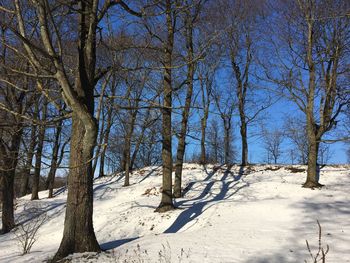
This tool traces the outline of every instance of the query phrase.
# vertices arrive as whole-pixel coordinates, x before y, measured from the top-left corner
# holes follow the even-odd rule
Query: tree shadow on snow
[[[116,240],[107,242],[100,244],[101,249],[104,250],[110,250],[118,247],[123,245],[127,243],[135,240],[139,238],[140,237],[135,237],[133,238],[129,238]]]
[[[161,166],[158,166],[152,169],[152,170],[148,172],[149,173],[145,175],[138,183],[141,183],[142,182],[151,176],[153,173],[158,171]]]
[[[329,245],[329,252],[326,256],[326,262],[350,262],[345,260],[339,261],[346,253],[344,249],[349,243],[349,235],[347,234],[350,228],[350,222],[348,219],[350,216],[350,208],[347,196],[347,192],[345,188],[342,193],[321,191],[315,193],[311,198],[292,204],[292,208],[295,209],[295,217],[297,221],[291,229],[290,235],[286,236],[287,243],[272,254],[261,251],[261,255],[254,256],[243,262],[274,263],[284,262],[286,263],[303,262],[306,260],[312,263],[305,239],[310,245],[311,251],[315,257],[319,243],[319,241],[322,248],[326,249],[326,246]],[[319,240],[319,232],[317,224],[317,219],[321,226],[321,240]],[[339,200],[334,200],[336,195]]]
[[[226,200],[234,195],[239,191],[244,188],[249,186],[249,183],[241,180],[244,173],[244,169],[242,167],[236,176],[230,169],[231,167],[227,168],[220,179],[213,179],[213,177],[216,173],[221,167],[218,169],[214,169],[212,172],[208,172],[205,167],[205,170],[208,176],[202,181],[189,183],[190,188],[186,187],[185,195],[191,188],[193,192],[193,185],[200,183],[205,184],[204,188],[199,195],[191,199],[183,200],[175,203],[175,206],[181,209],[185,209],[177,218],[173,224],[169,228],[164,231],[164,233],[175,233],[182,229],[186,224],[193,220],[197,218],[206,210],[212,205],[215,205],[217,202]],[[221,185],[219,192],[215,193],[214,185]],[[239,184],[243,184],[239,186]]]

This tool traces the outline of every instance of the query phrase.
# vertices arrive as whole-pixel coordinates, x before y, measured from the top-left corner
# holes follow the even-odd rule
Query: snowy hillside
[[[320,182],[326,185],[322,190],[313,190],[301,188],[306,176],[303,169],[291,169],[286,166],[253,166],[242,171],[238,165],[229,170],[224,166],[217,167],[186,164],[184,170],[185,197],[176,200],[177,210],[161,214],[153,212],[160,201],[161,167],[149,167],[136,172],[131,177],[131,187],[122,187],[123,179],[120,175],[95,180],[94,225],[97,238],[102,248],[108,252],[99,254],[73,255],[73,262],[253,262],[264,263],[303,262],[311,259],[305,243],[306,238],[309,242],[311,251],[316,253],[318,244],[318,229],[316,219],[322,226],[322,246],[329,245],[329,252],[326,257],[328,263],[350,262],[350,170],[345,167],[326,167],[321,170]],[[21,256],[20,247],[13,232],[0,236],[0,262],[41,262],[52,257],[58,248],[63,229],[66,192],[61,190],[54,199],[46,199],[47,192],[40,192],[40,201],[29,201],[30,196],[19,199],[16,210],[16,216],[24,220],[23,213],[33,206],[47,212],[48,218],[39,230],[37,241],[34,245],[30,254]]]

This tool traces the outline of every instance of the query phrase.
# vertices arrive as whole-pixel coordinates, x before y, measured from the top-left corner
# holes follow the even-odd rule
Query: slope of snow
[[[322,225],[322,247],[329,245],[329,252],[326,257],[328,263],[350,262],[350,176],[349,167],[326,167],[321,170],[320,182],[327,185],[321,190],[313,190],[300,188],[306,177],[305,172],[293,173],[287,166],[253,166],[243,171],[239,166],[234,166],[229,170],[224,166],[202,166],[194,164],[186,164],[184,170],[185,197],[176,200],[176,210],[161,214],[153,212],[160,201],[161,167],[149,167],[135,172],[131,177],[131,186],[122,188],[123,178],[119,175],[95,180],[94,225],[97,238],[101,247],[108,251],[97,255],[92,253],[76,254],[69,258],[74,262],[242,262],[274,263],[311,261],[305,242],[307,238],[312,252],[316,253],[318,245],[318,229],[316,219]],[[17,200],[16,216],[23,220],[23,215],[27,209],[34,206],[46,211],[48,218],[38,233],[38,240],[34,245],[30,254],[21,256],[20,248],[13,232],[0,236],[0,262],[41,262],[52,257],[58,248],[62,236],[66,195],[63,189],[52,199],[46,199],[47,192],[40,192],[40,201],[29,201],[30,195]]]

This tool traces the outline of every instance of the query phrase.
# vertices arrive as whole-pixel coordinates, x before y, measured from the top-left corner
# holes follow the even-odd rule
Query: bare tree
[[[198,69],[198,74],[199,83],[201,90],[201,101],[203,109],[203,112],[201,116],[201,141],[200,143],[201,147],[200,162],[205,165],[207,162],[206,138],[210,106],[212,99],[213,85],[215,73],[215,69],[217,66],[217,64],[212,65],[207,61],[202,62],[204,63],[199,62]],[[211,59],[211,57],[206,59],[207,60]]]
[[[225,149],[223,141],[222,131],[222,127],[221,126],[216,119],[212,119],[214,120],[211,120],[210,125],[208,131],[208,141],[207,139],[208,147],[208,154],[207,161],[215,164],[220,163],[220,164],[224,163],[225,159]]]
[[[216,90],[216,91],[213,96],[214,96],[214,100],[220,117],[222,121],[224,132],[224,162],[227,166],[228,165],[232,164],[233,159],[232,142],[232,126],[233,114],[235,109],[234,105],[234,101],[232,97],[230,96],[224,96]]]
[[[263,1],[232,1],[228,0],[223,2],[222,11],[223,12],[228,14],[224,16],[227,24],[227,27],[223,36],[232,69],[236,83],[236,92],[240,123],[241,147],[242,152],[241,157],[241,165],[248,165],[248,142],[247,125],[265,108],[259,109],[254,109],[251,119],[247,111],[247,104],[249,92],[251,88],[250,81],[251,74],[252,58],[254,54],[254,42],[257,42],[255,30],[257,32],[259,22],[257,18],[263,5]]]
[[[273,73],[267,73],[268,78],[282,87],[282,93],[293,101],[305,116],[308,145],[308,165],[306,182],[302,185],[307,188],[321,187],[317,170],[317,162],[320,143],[324,134],[334,128],[340,113],[346,102],[342,100],[344,89],[344,75],[348,69],[345,62],[347,58],[348,44],[350,38],[349,27],[349,17],[343,14],[350,11],[349,1],[333,1],[297,0],[282,3],[282,14],[278,22],[281,41],[273,46],[278,46],[276,56],[278,70]],[[280,76],[274,76],[277,71]]]
[[[306,127],[305,122],[302,121],[304,120],[299,120],[298,118],[294,118],[288,117],[285,122],[283,126],[284,133],[286,138],[292,143],[295,154],[296,152],[296,157],[299,163],[303,164],[307,164],[308,149],[308,145],[306,133]]]
[[[284,135],[281,131],[274,129],[276,130],[270,131],[263,130],[264,145],[267,155],[267,160],[269,164],[272,159],[275,165],[278,161],[282,154],[282,150],[281,148],[284,137]]]
[[[186,80],[187,86],[187,91],[186,95],[184,109],[183,107],[181,126],[181,130],[178,136],[178,145],[176,157],[175,172],[174,193],[174,197],[178,198],[181,197],[181,193],[182,171],[184,159],[186,144],[186,136],[188,128],[188,121],[190,113],[190,109],[192,101],[192,97],[194,85],[194,79],[196,62],[195,57],[193,36],[193,32],[195,28],[195,24],[202,6],[202,1],[194,0],[196,1],[190,1],[186,0],[184,8],[185,8],[184,15],[184,33],[186,41],[187,57],[186,55],[187,72],[187,76]]]

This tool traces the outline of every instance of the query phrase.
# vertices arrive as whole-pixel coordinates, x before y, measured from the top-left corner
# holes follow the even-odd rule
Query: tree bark
[[[12,135],[10,147],[8,152],[3,145],[0,145],[0,153],[1,161],[3,162],[0,168],[0,175],[2,178],[2,185],[1,183],[2,191],[2,233],[7,233],[15,227],[14,214],[14,201],[14,183],[15,173],[18,161],[18,156],[23,129],[22,125],[17,125],[14,129],[14,134]]]
[[[303,187],[308,188],[319,188],[323,186],[323,185],[319,183],[319,173],[317,161],[318,157],[319,143],[317,138],[315,134],[314,128],[309,125],[308,126],[307,128],[308,132],[308,155],[307,176],[306,181],[303,185]]]
[[[247,134],[247,126],[244,120],[242,123],[242,118],[241,116],[240,134],[241,134],[242,152],[242,156],[241,165],[244,166],[248,165],[248,151]],[[244,119],[246,118],[244,117],[243,117]]]
[[[124,186],[129,186],[130,184],[130,177],[129,179],[130,173],[130,168],[131,148],[131,140],[134,130],[134,123],[135,125],[137,111],[136,111],[131,114],[131,123],[129,123],[128,127],[126,136],[124,150],[125,148],[125,171]]]
[[[163,115],[162,124],[162,135],[163,139],[162,150],[163,171],[162,182],[162,193],[161,202],[155,212],[165,212],[170,210],[174,208],[173,202],[172,189],[172,168],[173,164],[172,157],[172,122],[171,118],[172,112],[172,59],[174,36],[174,32],[172,14],[172,0],[166,0],[166,8],[165,15],[166,13],[167,35],[167,39],[164,47],[165,51],[164,56],[164,61],[163,61],[165,69],[164,68],[163,85],[164,89],[163,100],[162,117]]]
[[[230,149],[231,143],[231,135],[230,137],[231,129],[231,121],[223,118],[224,126],[224,134],[225,132],[224,139],[224,161],[226,165],[230,165],[231,163]]]
[[[205,147],[206,136],[207,118],[203,117],[201,120],[201,153],[200,162],[201,164],[205,164],[207,163],[206,152],[206,145]]]
[[[70,170],[68,178],[68,191],[66,212],[63,237],[58,251],[55,256],[55,260],[60,259],[72,253],[91,251],[99,251],[100,248],[97,242],[93,227],[92,217],[93,211],[93,184],[92,165],[91,161],[93,157],[93,149],[96,143],[97,131],[97,124],[86,127],[76,113],[73,113],[72,126],[71,148],[70,157]]]

